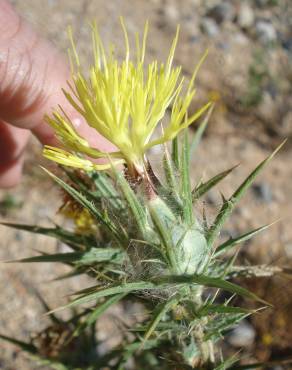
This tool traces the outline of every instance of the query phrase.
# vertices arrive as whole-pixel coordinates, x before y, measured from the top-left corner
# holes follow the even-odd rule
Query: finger
[[[1,53],[0,76],[0,115],[2,119],[15,125],[22,128],[33,128],[42,122],[44,113],[64,100],[60,87],[65,85],[65,82],[68,77],[68,71],[67,66],[63,59],[48,42],[41,40],[32,30],[14,11],[7,1],[0,1],[0,49]]]
[[[0,121],[0,146],[1,150],[0,161],[0,188],[6,188],[11,187],[15,185],[20,181],[23,164],[24,153],[24,149],[26,145],[29,138],[30,134],[29,130],[22,129],[9,125],[2,121]]]
[[[61,90],[67,86],[67,80],[71,77],[66,60],[55,49],[50,43],[38,37],[28,24],[17,15],[10,4],[4,0],[0,0],[0,52],[1,56],[0,69],[0,118],[18,127],[31,129],[39,138],[42,142],[51,144],[54,140],[54,131],[43,122],[44,114],[49,114],[60,104],[76,125],[77,129],[86,136],[97,147],[104,150],[109,148],[109,143],[89,127],[86,123],[73,108],[66,99]]]

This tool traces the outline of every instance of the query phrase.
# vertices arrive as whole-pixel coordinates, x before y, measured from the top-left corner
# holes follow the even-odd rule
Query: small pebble
[[[275,116],[275,112],[277,112],[276,103],[273,98],[269,92],[265,90],[262,93],[260,104],[258,106],[258,116],[262,118],[261,119],[269,121],[271,118]]]
[[[238,32],[234,34],[233,39],[234,42],[239,45],[248,45],[249,43],[249,38],[242,32]]]
[[[206,196],[206,201],[209,205],[214,206],[218,205],[220,201],[218,196],[213,189],[211,189]]]
[[[257,6],[262,8],[263,7],[267,6],[270,0],[255,0],[255,2]]]
[[[290,112],[289,110],[283,118],[281,124],[281,134],[284,136],[288,136],[292,134],[292,109]]]
[[[250,28],[254,23],[255,19],[254,12],[251,6],[246,2],[242,2],[239,9],[238,17],[237,22],[241,28],[246,29]]]
[[[219,33],[219,29],[215,21],[211,18],[205,17],[207,18],[203,18],[201,24],[202,31],[209,36],[214,37],[218,35]]]
[[[220,24],[226,21],[232,21],[235,17],[235,10],[232,4],[228,2],[225,1],[216,5],[209,10],[207,14],[207,16],[213,19],[219,24]]]
[[[268,21],[262,20],[261,20],[256,23],[256,33],[259,40],[261,42],[264,44],[267,44],[273,42],[277,40],[277,34],[275,29],[272,23]]]
[[[291,244],[286,244],[284,248],[285,248],[286,256],[287,254],[288,259],[292,259],[292,244],[290,243]]]
[[[164,14],[167,19],[173,22],[177,22],[179,18],[179,12],[177,7],[172,4],[169,4],[164,7]]]
[[[188,37],[188,41],[192,44],[197,43],[200,39],[200,37],[196,35],[191,35]]]
[[[261,200],[267,203],[271,203],[273,199],[273,194],[270,185],[266,183],[257,183],[252,186],[252,189],[256,197]]]
[[[281,43],[283,48],[289,52],[291,52],[292,54],[292,38],[282,38],[282,39]]]
[[[255,339],[255,335],[256,335],[255,331],[253,327],[248,321],[244,320],[236,327],[236,328],[232,330],[227,339],[229,343],[233,346],[237,348],[246,347],[248,347],[252,345]]]

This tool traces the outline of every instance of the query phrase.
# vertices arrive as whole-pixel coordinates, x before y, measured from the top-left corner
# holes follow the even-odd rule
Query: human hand
[[[109,148],[109,143],[86,124],[65,98],[60,88],[67,86],[67,81],[70,77],[70,71],[65,59],[49,42],[40,38],[32,29],[15,11],[7,0],[0,0],[0,188],[6,188],[16,185],[21,177],[24,158],[24,149],[32,132],[43,144],[56,145],[56,141],[53,131],[43,120],[44,114],[50,114],[57,105],[61,105],[77,128],[78,132],[88,139],[89,143],[105,151]]]

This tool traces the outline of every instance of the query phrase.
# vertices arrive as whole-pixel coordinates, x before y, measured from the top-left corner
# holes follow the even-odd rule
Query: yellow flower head
[[[74,199],[68,197],[67,193],[65,199],[63,206],[59,210],[60,214],[73,221],[75,225],[75,232],[78,234],[96,234],[97,230],[97,226],[96,222],[94,218],[87,209],[82,207],[79,203],[75,202]]]
[[[105,153],[91,147],[86,140],[77,133],[70,119],[62,109],[51,117],[46,117],[47,121],[54,129],[58,137],[66,150],[62,150],[47,146],[44,150],[44,155],[50,159],[62,164],[88,170],[109,168],[110,164],[103,165],[93,164],[90,159],[85,159],[84,155],[90,158],[118,158],[140,172],[143,167],[145,152],[152,147],[173,139],[181,130],[186,128],[203,114],[209,108],[210,102],[189,117],[187,112],[190,104],[195,94],[194,83],[197,72],[205,54],[197,66],[189,83],[182,94],[184,79],[181,75],[181,67],[173,67],[173,59],[178,38],[179,28],[173,41],[167,61],[159,65],[156,60],[145,66],[145,53],[148,28],[148,22],[145,26],[142,44],[136,34],[136,53],[135,60],[130,59],[130,50],[127,32],[122,18],[121,23],[124,35],[126,52],[124,60],[120,63],[115,57],[114,48],[106,52],[95,24],[92,25],[92,31],[94,62],[87,79],[82,71],[71,33],[70,34],[73,52],[72,75],[73,84],[69,84],[69,91],[64,91],[65,96],[71,104],[85,119],[88,124],[105,137],[117,147],[117,152]],[[165,126],[161,135],[158,139],[152,140],[152,134],[170,106],[171,110],[169,123]]]

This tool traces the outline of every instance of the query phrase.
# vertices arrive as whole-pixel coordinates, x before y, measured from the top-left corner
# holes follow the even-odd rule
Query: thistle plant
[[[16,228],[53,237],[68,245],[73,250],[69,253],[47,254],[26,258],[20,262],[62,262],[72,267],[71,275],[86,274],[96,281],[91,287],[75,293],[75,298],[62,308],[75,308],[71,321],[59,325],[67,328],[66,346],[83,336],[89,337],[88,333],[106,310],[122,301],[139,302],[144,308],[143,319],[124,329],[122,343],[104,355],[90,356],[82,345],[83,358],[88,355],[93,363],[80,365],[63,356],[65,347],[59,347],[59,356],[54,357],[40,351],[37,344],[31,342],[29,348],[32,353],[56,368],[121,369],[233,369],[238,357],[223,359],[219,344],[225,333],[253,312],[233,305],[234,296],[238,295],[265,303],[251,292],[231,281],[234,276],[267,274],[271,271],[263,266],[237,266],[235,257],[228,252],[268,227],[263,226],[219,244],[219,233],[235,207],[261,170],[268,164],[280,147],[256,167],[228,199],[222,198],[222,205],[215,219],[209,224],[204,214],[199,214],[197,205],[201,198],[229,174],[234,168],[229,169],[191,188],[190,159],[204,131],[213,108],[213,102],[208,102],[190,116],[189,107],[195,95],[196,74],[206,55],[202,57],[187,84],[179,67],[172,66],[178,36],[177,32],[165,63],[152,62],[146,65],[145,58],[148,25],[146,24],[142,41],[136,36],[136,58],[131,58],[127,30],[122,20],[126,49],[124,61],[117,61],[113,47],[106,51],[95,24],[92,28],[94,63],[87,78],[82,69],[71,32],[72,50],[71,54],[72,80],[63,94],[89,125],[115,145],[116,151],[105,153],[90,145],[77,131],[62,107],[45,119],[53,127],[60,142],[60,147],[45,146],[43,155],[59,164],[64,176],[60,178],[47,171],[49,175],[63,190],[66,196],[61,212],[75,221],[75,231],[69,231],[60,226],[49,228],[25,225],[5,224]],[[156,145],[161,147],[161,173],[155,173],[148,157],[149,150]],[[191,142],[188,127],[200,118],[202,119]],[[3,336],[7,339],[28,348],[22,343]],[[88,352],[92,353],[92,346],[88,344]],[[55,314],[51,312],[52,318],[56,320]]]

